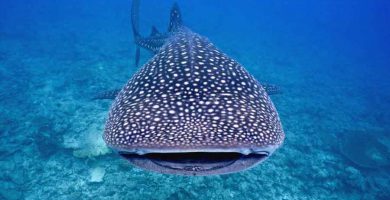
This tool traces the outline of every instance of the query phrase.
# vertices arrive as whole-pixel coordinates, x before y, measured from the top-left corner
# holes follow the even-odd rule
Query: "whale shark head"
[[[116,97],[110,111],[106,124],[103,138],[108,145],[133,164],[141,168],[163,173],[186,175],[204,175],[223,174],[241,171],[252,167],[268,158],[282,143],[285,136],[276,110],[268,95],[260,83],[238,63],[220,51],[207,39],[195,33],[184,27],[174,25],[175,29],[155,56],[134,75]]]

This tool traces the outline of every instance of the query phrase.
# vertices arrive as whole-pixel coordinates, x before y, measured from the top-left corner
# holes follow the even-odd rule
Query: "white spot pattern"
[[[241,65],[218,50],[205,38],[186,29],[174,34],[153,58],[136,73],[118,95],[111,108],[108,120],[105,127],[104,140],[113,148],[130,149],[146,147],[159,148],[192,148],[219,147],[256,146],[278,145],[283,141],[284,135],[278,115],[269,97],[261,86]]]

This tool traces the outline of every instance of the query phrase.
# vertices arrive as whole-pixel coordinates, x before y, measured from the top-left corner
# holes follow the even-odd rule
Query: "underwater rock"
[[[355,164],[360,167],[367,168],[375,169],[383,167],[390,166],[390,148],[382,143],[385,141],[388,136],[379,132],[375,132],[373,133],[369,132],[357,131],[350,131],[341,134],[339,145],[339,149],[342,155]]]
[[[78,149],[75,149],[73,152],[73,156],[80,158],[90,158],[105,155],[111,152],[111,150],[106,146],[101,137],[99,137],[94,140],[87,140],[87,143],[82,146]],[[97,134],[95,135],[99,136],[101,135]]]
[[[104,168],[100,167],[95,167],[90,170],[90,177],[89,182],[98,183],[98,182],[102,182],[105,174],[106,172]]]
[[[80,158],[90,158],[105,155],[111,152],[111,150],[107,147],[102,138],[100,133],[103,131],[99,131],[96,127],[92,127],[88,130],[87,130],[86,134],[81,137],[73,136],[65,136],[63,146],[66,148],[73,149],[73,156]]]
[[[73,152],[73,156],[80,158],[90,158],[99,156],[104,155],[110,152],[110,150],[106,147],[103,147],[99,148],[86,148],[75,150]]]

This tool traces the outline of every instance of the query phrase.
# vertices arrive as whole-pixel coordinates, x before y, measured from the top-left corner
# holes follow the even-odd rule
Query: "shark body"
[[[144,46],[151,50],[158,47],[152,59],[147,63],[134,75],[117,95],[110,110],[103,137],[106,144],[132,163],[141,168],[158,172],[183,175],[210,175],[231,173],[241,171],[252,167],[268,158],[282,143],[285,137],[278,114],[264,87],[237,62],[219,50],[206,38],[193,32],[182,24],[180,11],[176,3],[171,10],[171,17],[168,32],[164,37],[162,45],[140,38],[136,39],[141,47],[141,40]],[[133,1],[133,28],[137,28],[136,24],[138,1]]]

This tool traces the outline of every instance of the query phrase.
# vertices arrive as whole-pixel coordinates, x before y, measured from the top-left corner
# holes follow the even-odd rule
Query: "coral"
[[[106,145],[104,142],[100,133],[102,132],[95,127],[97,127],[96,125],[91,127],[85,132],[85,135],[77,137],[78,136],[72,135],[68,135],[64,138],[64,142],[63,144],[65,148],[69,148],[73,149],[73,154],[75,157],[84,158],[89,157],[87,158],[92,158],[98,156],[105,155],[111,152],[111,151]]]
[[[90,170],[90,175],[89,182],[102,182],[105,175],[106,171],[104,168],[100,167],[96,167],[91,169]]]
[[[102,139],[101,137],[98,137],[93,140],[89,140],[80,148],[76,149],[73,151],[73,155],[76,157],[83,158],[87,157],[92,158],[92,157],[101,156],[110,153],[111,151],[106,145]]]

